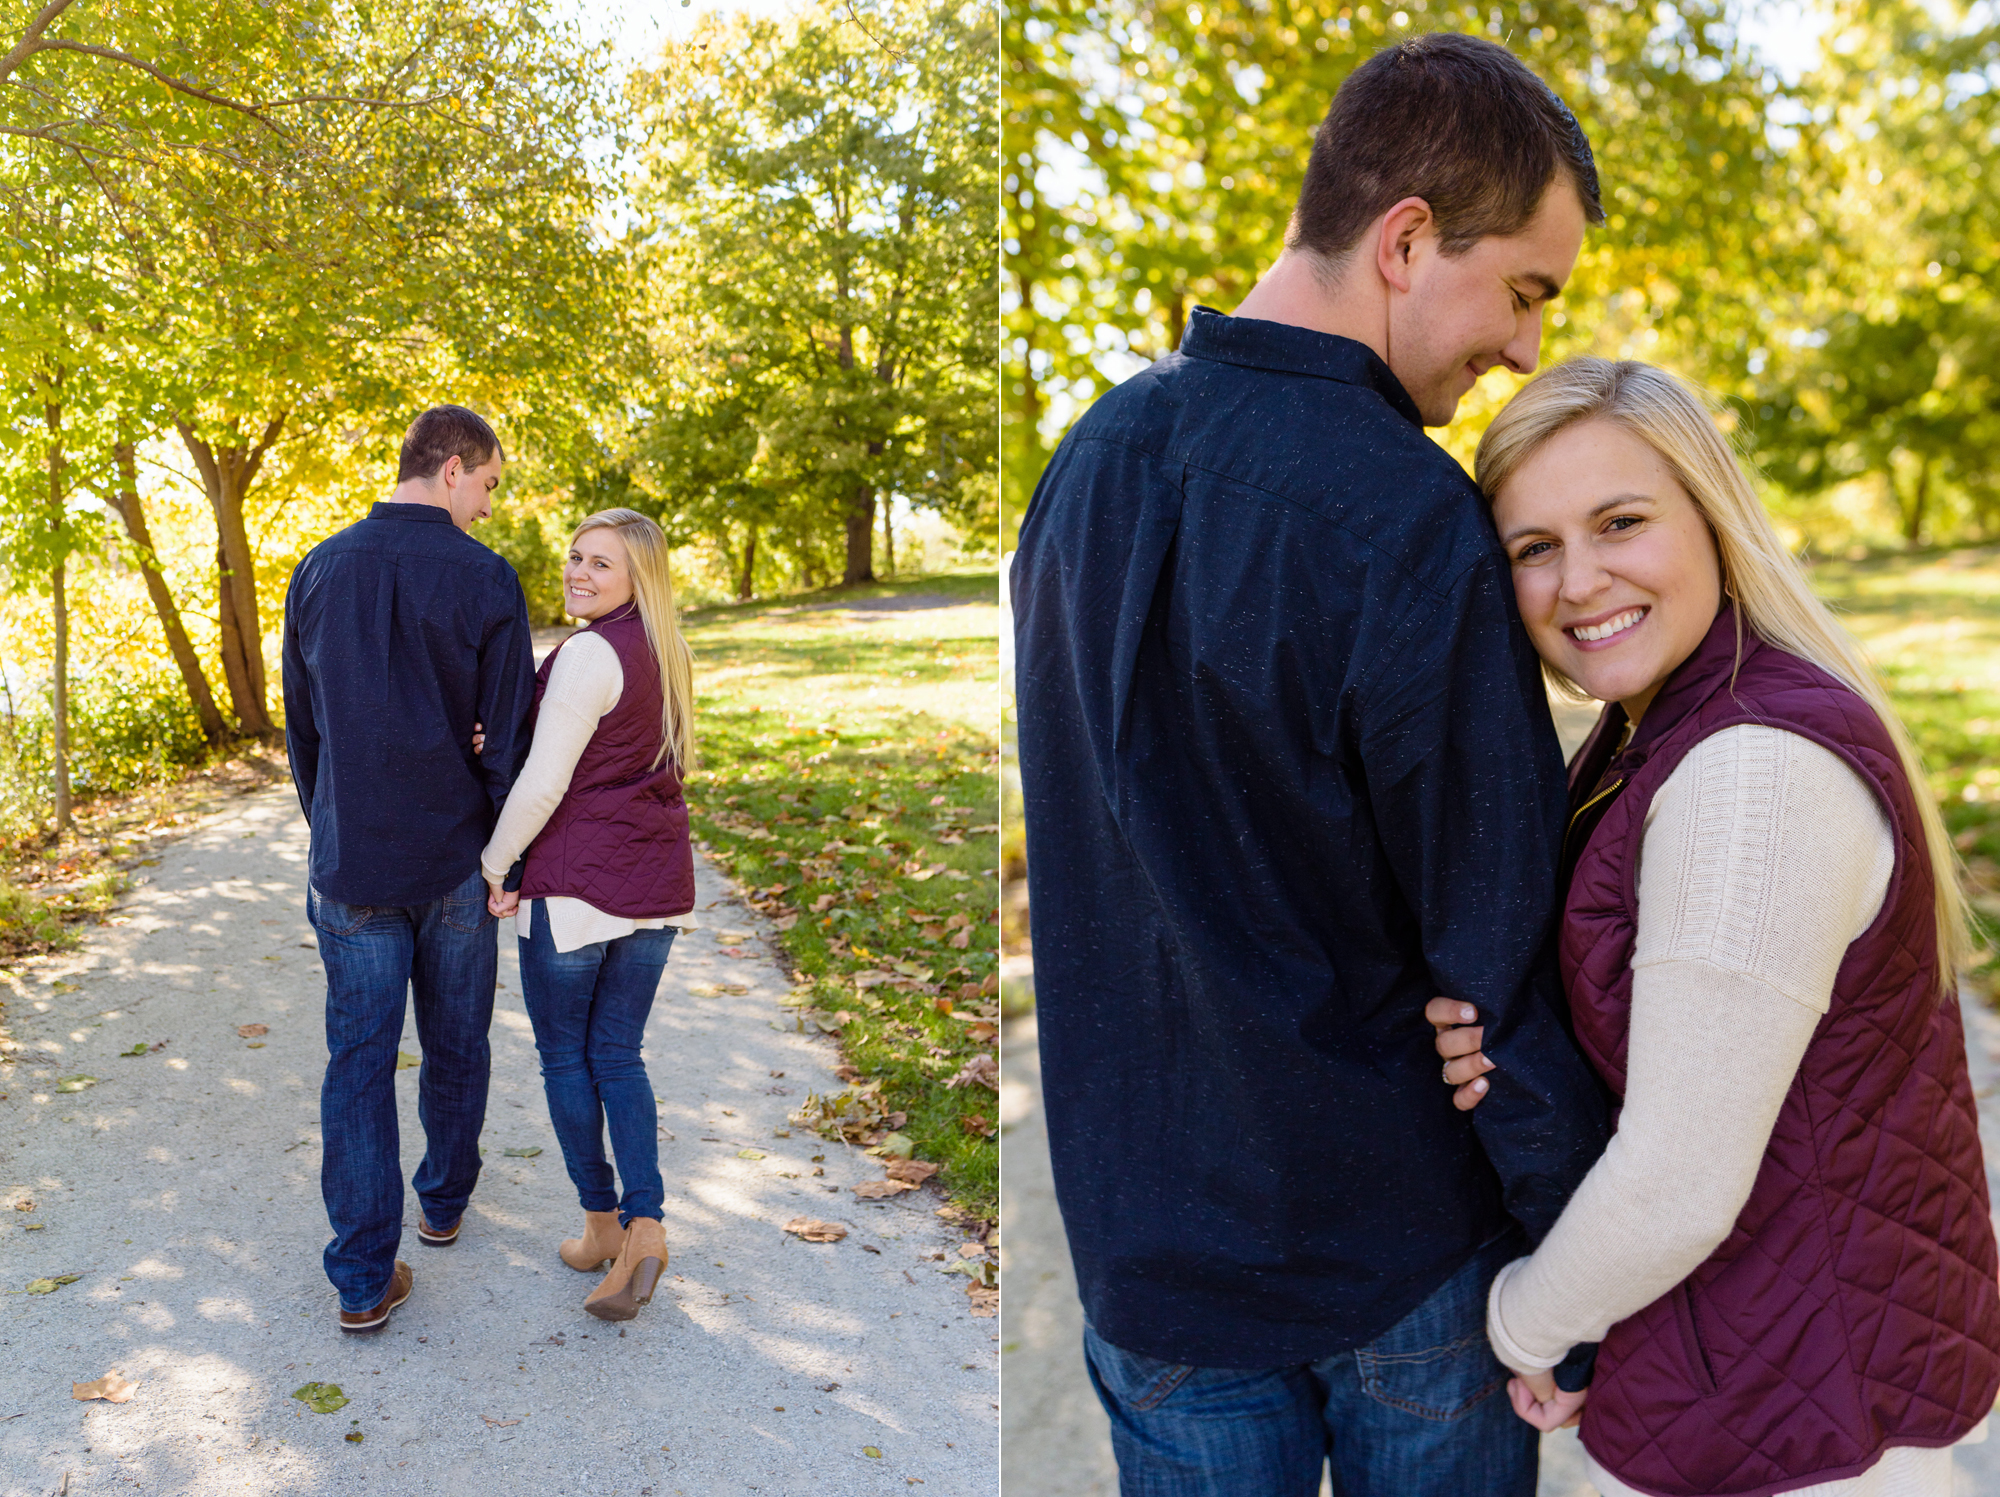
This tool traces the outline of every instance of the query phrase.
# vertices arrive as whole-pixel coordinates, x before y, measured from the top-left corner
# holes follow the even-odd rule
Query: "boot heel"
[[[633,1311],[649,1303],[664,1266],[659,1258],[649,1256],[641,1261],[633,1271],[630,1288]]]

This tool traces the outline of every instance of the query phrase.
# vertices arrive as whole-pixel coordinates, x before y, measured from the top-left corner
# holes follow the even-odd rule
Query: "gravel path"
[[[415,1293],[378,1336],[343,1337],[319,1257],[329,1235],[318,1190],[323,981],[303,907],[306,832],[289,785],[245,796],[172,845],[82,951],[22,971],[9,1004],[17,1061],[0,1075],[0,1477],[3,1497],[141,1490],[165,1494],[435,1492],[470,1482],[481,1496],[933,1493],[969,1497],[996,1489],[997,1322],[969,1316],[962,1276],[943,1274],[964,1238],[935,1217],[936,1190],[865,1203],[849,1187],[882,1171],[860,1152],[781,1129],[806,1092],[838,1090],[831,1043],[803,1036],[778,1000],[790,987],[759,922],[706,863],[697,863],[705,930],[677,942],[648,1031],[648,1060],[660,1105],[671,1266],[652,1305],[622,1331],[581,1311],[595,1278],[567,1270],[554,1247],[581,1222],[547,1119],[510,936],[502,945],[484,1172],[457,1246],[433,1250],[417,1242],[412,1196],[400,1255],[415,1268]],[[413,1069],[397,1073],[406,1180],[422,1154]],[[115,1369],[140,1385],[127,1404],[72,1401],[70,1386]],[[833,1245],[805,1244],[780,1228],[801,1214],[848,1224],[852,1235]],[[336,1383],[351,1402],[319,1415],[290,1395],[307,1382]],[[25,1292],[31,1280],[81,1275],[46,1295]],[[74,1074],[99,1080],[71,1093],[57,1083]]]

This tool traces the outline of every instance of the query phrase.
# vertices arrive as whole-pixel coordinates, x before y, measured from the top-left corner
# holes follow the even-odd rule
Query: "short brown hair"
[[[435,478],[450,457],[458,456],[466,469],[477,468],[498,454],[504,458],[504,450],[490,425],[474,411],[455,405],[441,405],[426,410],[414,420],[406,431],[399,454],[398,483],[414,478]]]
[[[1444,254],[1462,254],[1482,237],[1518,233],[1535,214],[1559,166],[1567,173],[1590,224],[1604,221],[1593,151],[1574,115],[1551,90],[1506,48],[1478,37],[1442,32],[1419,36],[1381,51],[1355,70],[1341,85],[1315,138],[1299,201],[1287,232],[1286,247],[1309,251],[1332,263],[1346,257],[1371,222],[1404,198],[1419,197],[1431,206]]]

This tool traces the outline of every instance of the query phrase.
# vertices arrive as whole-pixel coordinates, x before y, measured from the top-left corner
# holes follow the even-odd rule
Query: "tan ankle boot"
[[[567,1265],[580,1272],[592,1272],[618,1257],[626,1236],[626,1229],[619,1225],[618,1211],[587,1211],[585,1230],[580,1238],[564,1240],[559,1247],[559,1255]]]
[[[627,1229],[619,1256],[604,1280],[586,1299],[585,1310],[600,1319],[618,1321],[634,1319],[640,1307],[649,1302],[656,1285],[668,1262],[668,1251],[660,1220],[649,1218],[634,1218]]]

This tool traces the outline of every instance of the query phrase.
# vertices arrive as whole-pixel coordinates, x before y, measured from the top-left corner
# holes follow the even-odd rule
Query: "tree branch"
[[[38,43],[42,34],[53,21],[71,4],[73,0],[49,0],[42,10],[30,23],[14,46],[0,60],[0,80],[4,80],[33,51],[39,50]]]
[[[264,116],[257,107],[199,88],[129,53],[90,44],[58,39],[33,45],[31,52],[66,51],[106,59],[148,74],[173,90],[218,106],[238,111],[256,120],[281,138],[290,141],[291,136]]]

